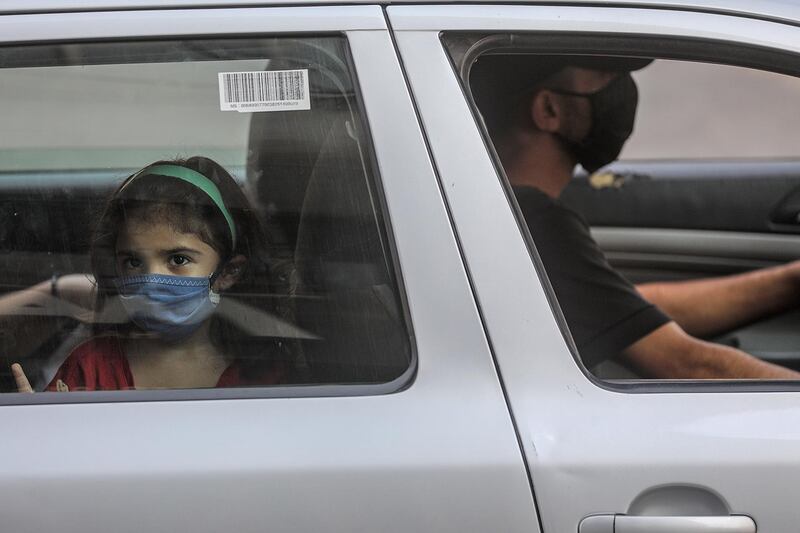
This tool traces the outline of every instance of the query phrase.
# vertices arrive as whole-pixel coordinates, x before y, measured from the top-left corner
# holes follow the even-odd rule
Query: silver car
[[[742,271],[800,258],[800,162],[797,131],[800,64],[800,7],[788,2],[661,1],[485,3],[367,3],[182,0],[6,0],[0,7],[0,360],[0,420],[3,424],[0,506],[3,531],[376,532],[629,533],[794,532],[800,519],[794,488],[800,481],[800,387],[792,382],[646,380],[619,368],[588,368],[583,364],[497,158],[469,89],[469,67],[484,53],[583,54],[656,58],[652,66],[636,74],[642,96],[638,127],[620,160],[597,176],[578,172],[562,200],[584,215],[612,264],[633,280],[680,279]],[[129,175],[152,161],[195,155],[210,157],[229,170],[249,199],[268,240],[269,283],[224,297],[217,313],[235,332],[246,361],[282,357],[290,371],[282,382],[229,387],[48,391],[66,357],[90,336],[122,327],[126,317],[81,303],[94,284],[91,256],[96,220],[110,194]],[[791,368],[800,368],[800,312],[790,311],[714,339]],[[18,393],[9,366],[21,361],[35,394]]]

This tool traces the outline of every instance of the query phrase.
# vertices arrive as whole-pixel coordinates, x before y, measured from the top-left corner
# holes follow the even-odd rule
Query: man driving
[[[472,67],[470,79],[473,95],[486,124],[585,366],[590,367],[613,357],[642,376],[672,379],[799,379],[800,373],[756,358],[737,349],[701,340],[788,308],[800,301],[800,261],[733,276],[680,282],[649,283],[635,287],[610,266],[581,216],[557,201],[579,163],[590,173],[614,161],[632,132],[638,99],[637,87],[630,73],[652,62],[648,59],[589,56],[482,55]]]

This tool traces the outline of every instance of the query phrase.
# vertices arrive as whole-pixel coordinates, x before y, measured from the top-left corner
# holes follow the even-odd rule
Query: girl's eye
[[[175,255],[170,257],[170,263],[175,266],[181,266],[185,265],[191,261],[188,257],[181,255]]]
[[[135,257],[128,257],[123,259],[122,263],[124,268],[131,269],[135,269],[141,267],[142,263],[141,260]]]

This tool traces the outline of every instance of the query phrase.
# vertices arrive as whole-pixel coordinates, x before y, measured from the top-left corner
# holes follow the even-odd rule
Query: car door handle
[[[579,525],[579,533],[756,533],[756,524],[750,517],[741,515],[721,516],[639,516],[617,515],[593,515],[585,518]]]
[[[782,198],[772,210],[769,216],[769,221],[774,224],[781,225],[800,225],[800,187],[794,189]]]

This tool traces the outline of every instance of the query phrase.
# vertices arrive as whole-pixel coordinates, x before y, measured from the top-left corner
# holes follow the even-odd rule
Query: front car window
[[[567,54],[542,36],[453,34],[444,37],[507,183],[525,233],[529,233],[582,364],[598,376],[610,379],[797,378],[800,356],[795,295],[791,291],[798,250],[796,212],[800,175],[794,107],[785,105],[798,95],[800,84],[795,76],[737,65],[732,52],[715,60],[699,57],[695,61],[662,59],[652,43],[629,43],[624,52],[617,41],[613,53],[601,54],[602,40],[587,38],[585,52],[578,52],[581,40],[563,41]],[[686,368],[674,362],[696,348],[711,358],[713,369],[702,368],[688,357]],[[774,275],[786,285],[757,282],[761,275]],[[728,364],[733,362],[745,365],[733,371]],[[785,69],[775,57],[775,70]]]

